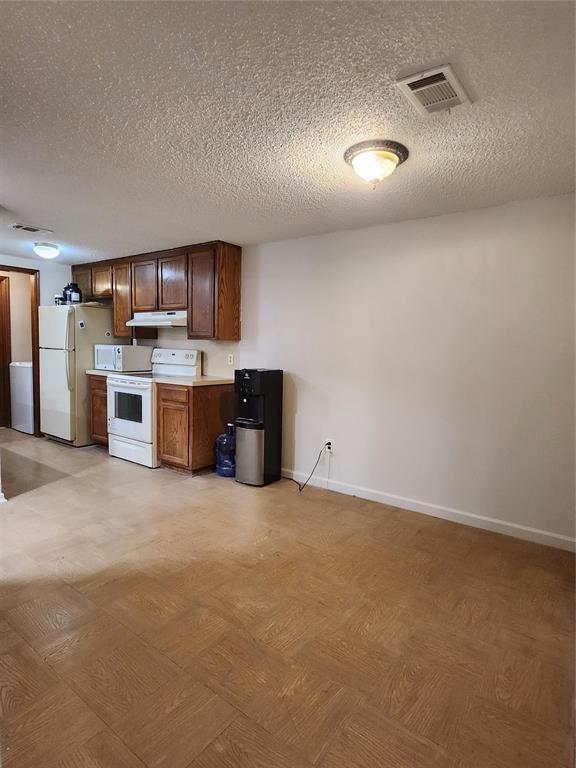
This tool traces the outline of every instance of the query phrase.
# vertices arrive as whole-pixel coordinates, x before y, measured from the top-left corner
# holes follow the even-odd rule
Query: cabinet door
[[[155,311],[157,308],[157,260],[132,262],[132,308],[133,312],[144,312]]]
[[[92,297],[92,266],[72,266],[72,281],[77,283],[82,293],[83,300],[84,299]]]
[[[187,255],[183,254],[178,256],[172,256],[162,257],[158,259],[157,277],[158,281],[158,310],[185,310],[187,307],[187,287],[188,283],[187,264]]]
[[[213,338],[215,330],[215,254],[213,249],[200,251],[189,254],[188,286],[189,290],[188,319],[188,338]]]
[[[131,329],[126,326],[126,322],[132,317],[131,300],[131,285],[130,274],[131,268],[129,263],[113,264],[112,276],[113,288],[112,294],[113,302],[114,332],[115,336],[120,337],[131,337]]]
[[[234,419],[235,404],[234,387],[231,383],[227,385],[215,385],[196,387],[191,388],[191,471],[215,465],[215,443],[217,436],[226,431],[226,424]]]
[[[216,270],[217,280],[217,297],[215,338],[225,340],[240,340],[240,313],[241,291],[241,248],[227,243],[220,243],[218,249]]]
[[[109,265],[100,266],[96,265],[92,267],[92,288],[94,297],[105,297],[112,295],[112,267]]]
[[[91,439],[96,443],[108,445],[107,419],[107,396],[106,377],[90,377],[90,417]]]
[[[158,457],[162,463],[187,469],[189,468],[190,429],[189,424],[189,395],[188,388],[168,385],[157,385],[158,416]]]

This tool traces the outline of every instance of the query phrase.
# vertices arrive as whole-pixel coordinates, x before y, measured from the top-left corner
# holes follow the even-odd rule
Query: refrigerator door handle
[[[69,358],[70,356],[68,351],[66,351],[65,362],[66,373],[66,377],[68,389],[68,391],[72,391],[70,372]]]
[[[69,350],[70,326],[70,323],[72,319],[73,315],[73,310],[72,312],[69,308],[67,319],[66,327],[65,348],[67,350]]]

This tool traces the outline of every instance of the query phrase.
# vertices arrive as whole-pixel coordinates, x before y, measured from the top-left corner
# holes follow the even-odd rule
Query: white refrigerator
[[[93,367],[94,353],[94,344],[114,343],[112,309],[104,306],[79,305],[45,306],[39,308],[40,384],[40,429],[45,434],[67,442],[75,446],[91,445],[88,383],[85,371]]]

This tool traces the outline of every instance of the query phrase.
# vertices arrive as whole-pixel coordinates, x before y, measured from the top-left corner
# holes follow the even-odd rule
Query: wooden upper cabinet
[[[112,287],[114,330],[114,334],[118,337],[130,337],[132,334],[130,328],[126,326],[126,322],[132,317],[131,294],[131,265],[126,262],[112,265]]]
[[[88,265],[74,265],[72,268],[72,280],[77,283],[82,293],[83,299],[89,298],[106,297],[112,296],[112,266],[109,264],[102,265],[95,263]]]
[[[83,300],[84,299],[92,297],[92,265],[72,265],[72,281],[78,285],[82,293]]]
[[[132,308],[133,312],[144,312],[155,311],[157,308],[157,259],[146,261],[136,261],[132,262]]]
[[[214,338],[215,332],[215,274],[216,256],[214,248],[202,251],[198,251],[189,255],[189,263],[188,282],[189,286],[188,319],[188,338]]]
[[[107,297],[112,296],[112,265],[106,265],[100,266],[95,264],[92,268],[92,295],[95,297]]]
[[[217,243],[211,248],[194,250],[189,254],[188,285],[188,338],[208,338],[224,340],[240,340],[241,247],[223,243]]]
[[[241,259],[241,247],[220,241],[119,258],[102,263],[76,265],[72,266],[72,279],[77,282],[85,299],[112,296],[115,335],[120,337],[157,338],[157,328],[126,328],[126,322],[137,312],[188,310],[188,338],[236,341],[240,339]]]
[[[238,341],[241,336],[241,247],[226,243],[219,243],[217,250],[216,277],[217,301],[215,316],[216,320],[216,330],[215,339]]]
[[[188,305],[188,278],[187,257],[186,253],[174,256],[159,257],[157,262],[158,310],[186,310]]]

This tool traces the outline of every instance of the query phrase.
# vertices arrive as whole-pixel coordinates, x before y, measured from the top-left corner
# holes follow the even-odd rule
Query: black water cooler
[[[236,480],[241,483],[257,486],[262,486],[281,479],[283,370],[266,369],[243,369],[235,371],[235,391],[237,399],[236,438]]]

